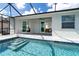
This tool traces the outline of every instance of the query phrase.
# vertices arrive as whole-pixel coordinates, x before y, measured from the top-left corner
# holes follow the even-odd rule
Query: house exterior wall
[[[38,19],[33,20],[31,19],[29,22],[30,22],[31,25],[30,27],[31,27],[31,33],[39,33],[40,32],[40,20]],[[30,21],[31,21],[31,22]]]
[[[53,13],[52,18],[52,34],[53,38],[52,36],[53,40],[58,39],[58,40],[61,39],[68,39],[66,40],[73,39],[79,39],[79,10],[75,10],[77,11],[67,11],[61,12]],[[64,15],[75,15],[75,28],[74,29],[70,29],[64,28],[62,30],[62,16]]]
[[[52,18],[52,20],[45,20],[45,22],[49,23],[49,27],[52,27],[52,40],[56,40],[57,38],[57,40],[64,39],[70,40],[71,39],[79,39],[79,10],[75,10],[71,11],[67,11],[59,12],[51,13],[43,15],[35,15],[31,16],[33,15],[29,16],[19,17],[15,17],[15,33],[22,33],[22,22],[25,21],[29,20],[29,25],[31,29],[31,33],[40,33],[40,25],[41,27],[40,22],[39,18],[53,17]],[[75,28],[73,29],[62,29],[61,25],[62,27],[62,16],[64,15],[75,15]]]
[[[16,19],[12,18],[10,20],[10,34],[14,34],[15,32],[15,20]]]

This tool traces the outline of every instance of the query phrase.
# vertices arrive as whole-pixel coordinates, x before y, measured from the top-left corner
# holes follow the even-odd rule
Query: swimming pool
[[[57,42],[53,42],[44,40],[40,40],[25,38],[20,38],[21,39],[25,39],[25,40],[30,42],[26,44],[16,50],[13,50],[8,47],[11,46],[13,42],[19,39],[19,38],[11,38],[13,39],[9,40],[0,41],[0,56],[79,56],[79,45],[77,44],[69,43]]]

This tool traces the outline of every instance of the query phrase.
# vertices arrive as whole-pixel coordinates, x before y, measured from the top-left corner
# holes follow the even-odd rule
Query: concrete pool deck
[[[6,35],[0,36],[0,40],[4,40],[12,38],[17,37],[17,34],[12,34],[14,35]]]
[[[45,40],[54,41],[66,42],[75,43],[79,43],[79,39],[68,39],[55,37],[51,36],[41,35],[37,35],[25,34],[14,34],[12,35],[8,35],[0,36],[0,40],[4,40],[16,37],[19,37],[30,38],[41,40]]]

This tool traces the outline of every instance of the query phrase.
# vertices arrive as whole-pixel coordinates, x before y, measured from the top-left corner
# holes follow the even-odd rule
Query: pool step
[[[17,39],[13,42],[16,43],[17,43],[21,41],[24,41],[26,39],[19,39],[21,38]]]
[[[12,43],[11,45],[17,46],[18,45],[25,42],[27,40],[20,40],[22,41]]]
[[[7,47],[11,49],[11,50],[15,50],[23,46],[24,45],[29,43],[31,41],[26,41],[22,42],[18,44],[14,44],[10,46]]]

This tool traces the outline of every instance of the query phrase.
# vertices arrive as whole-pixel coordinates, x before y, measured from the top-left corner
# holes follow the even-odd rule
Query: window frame
[[[62,29],[75,29],[75,15],[64,15],[61,17],[62,19],[61,20],[62,22],[61,22],[61,27]],[[72,18],[72,21],[71,20],[69,21],[67,20],[66,22],[65,17],[69,16],[74,18]],[[69,27],[67,27],[67,24],[65,28],[63,24],[66,24],[67,23],[68,24],[69,23],[69,24],[72,23],[72,26]],[[64,20],[63,20],[64,17]],[[65,21],[64,21],[65,20]]]

